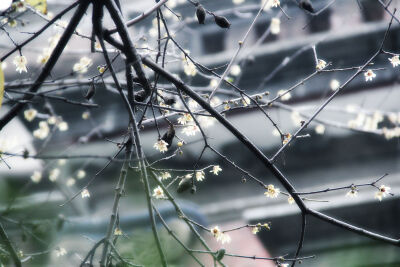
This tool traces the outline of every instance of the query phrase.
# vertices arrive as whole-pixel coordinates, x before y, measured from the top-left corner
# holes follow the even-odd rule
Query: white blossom
[[[212,169],[212,170],[209,171],[215,175],[218,175],[221,170],[222,172],[222,170],[219,165],[214,165]]]
[[[39,183],[41,181],[42,177],[42,173],[38,171],[34,171],[30,178],[31,178],[32,182],[37,183]]]
[[[157,199],[161,199],[165,198],[164,192],[162,188],[159,186],[158,185],[155,189],[154,187],[153,194],[152,196]]]
[[[26,120],[30,122],[31,121],[35,118],[37,114],[37,110],[35,109],[31,109],[33,108],[26,110],[24,112],[24,116]]]
[[[20,73],[25,72],[27,72],[27,67],[26,69],[27,61],[27,60],[25,56],[16,56],[13,61],[16,67],[16,71]]]
[[[367,70],[364,74],[366,82],[367,81],[372,81],[376,76],[376,74],[372,71],[374,70],[369,70],[371,69]]]
[[[81,197],[84,198],[89,198],[90,196],[90,191],[89,193],[88,188],[87,190],[86,188],[82,190],[81,193]]]
[[[275,34],[276,35],[280,33],[280,26],[281,22],[279,18],[272,18],[271,21],[270,28],[271,34]]]
[[[54,168],[54,169],[50,171],[49,175],[49,179],[51,182],[55,182],[58,178],[60,174],[60,170],[58,168]]]

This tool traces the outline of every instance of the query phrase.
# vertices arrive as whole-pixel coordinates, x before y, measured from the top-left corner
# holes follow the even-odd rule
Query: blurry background
[[[318,117],[325,125],[323,134],[315,132],[316,122],[304,131],[311,137],[298,139],[277,159],[277,164],[300,192],[371,182],[385,173],[390,173],[381,183],[391,186],[394,196],[379,201],[374,198],[375,188],[361,188],[357,198],[346,198],[346,190],[309,196],[326,202],[309,202],[310,206],[349,223],[390,236],[399,238],[400,207],[397,193],[400,188],[400,138],[385,138],[382,128],[394,123],[388,119],[391,113],[400,124],[399,98],[399,69],[391,66],[387,55],[380,55],[374,63],[373,68],[382,68],[372,82],[365,82],[364,75],[359,75],[328,106]],[[83,199],[79,197],[64,206],[60,206],[91,179],[106,163],[107,159],[91,159],[67,160],[65,164],[56,160],[39,160],[5,157],[7,164],[1,163],[1,219],[17,247],[25,253],[47,252],[29,257],[27,265],[43,265],[76,266],[97,240],[104,236],[111,209],[114,189],[121,163],[112,163],[88,188],[92,197]],[[377,0],[348,1],[337,0],[317,17],[308,15],[291,1],[281,1],[281,6],[291,18],[289,19],[276,8],[263,12],[239,57],[241,72],[229,78],[241,88],[252,94],[268,91],[272,100],[280,89],[288,89],[315,71],[315,60],[311,46],[315,44],[318,57],[338,68],[360,66],[373,55],[379,47],[390,18]],[[217,177],[207,172],[205,181],[198,183],[196,194],[172,192],[189,216],[208,226],[219,225],[221,229],[248,224],[271,222],[271,230],[253,235],[248,228],[231,234],[232,242],[226,246],[228,252],[253,256],[284,255],[295,251],[300,233],[300,213],[296,205],[289,205],[285,196],[266,200],[264,190],[213,154],[207,151],[199,165],[219,164],[223,170]],[[194,17],[195,9],[189,2],[169,0],[168,6],[182,16],[180,20],[168,10],[162,9],[177,42],[197,61],[222,73],[233,54],[260,6],[260,1],[246,0],[238,6],[227,0],[201,1],[204,7],[228,18],[232,25],[229,30],[217,28],[210,16],[204,25],[199,25]],[[81,114],[88,110],[59,102],[53,106],[69,125],[68,132],[55,132],[41,155],[86,155],[113,156],[118,150],[117,145],[105,139],[119,142],[126,130],[128,117],[112,84],[98,85],[93,101],[102,107],[90,110],[91,120],[81,120]],[[306,261],[304,266],[400,266],[398,248],[370,240],[325,223],[309,218],[302,255],[317,255],[315,259]],[[120,221],[124,235],[120,243],[122,253],[147,266],[159,266],[154,261],[155,250],[148,222],[145,199],[138,176],[132,171],[127,181],[126,196],[121,200]],[[284,132],[292,133],[300,126],[299,121],[311,114],[332,93],[331,80],[344,82],[352,75],[353,71],[322,72],[291,91],[291,98],[268,110]],[[54,81],[78,80],[77,85],[62,94],[76,100],[83,100],[88,86],[88,78],[71,73],[73,64],[86,54],[95,61],[88,73],[88,77],[98,74],[96,66],[104,63],[100,54],[90,54],[90,43],[84,38],[74,37],[52,74]],[[205,130],[212,144],[233,161],[265,182],[280,186],[268,171],[231,135],[216,123]],[[271,157],[281,145],[280,137],[273,134],[273,127],[258,110],[238,109],[227,114],[227,118]],[[21,89],[20,84],[36,76],[41,66],[35,63],[38,52],[55,30],[51,29],[22,51],[28,59],[28,74],[16,74],[10,56],[5,69],[6,89]],[[15,145],[6,150],[21,153],[27,148],[32,155],[42,145],[29,134],[38,126],[19,117],[0,132],[2,140],[15,139]],[[187,144],[183,148],[183,154],[157,164],[159,168],[192,168],[203,147],[200,135],[184,138]],[[154,56],[157,45],[152,15],[129,30],[140,52]],[[167,68],[198,90],[210,89],[210,79],[204,75],[186,76],[182,67],[181,53],[170,46]],[[159,201],[160,209],[174,230],[193,247],[197,246],[185,225],[177,219],[174,209],[165,201]],[[33,32],[46,22],[28,11],[22,18],[27,25],[9,29],[16,43],[23,41]],[[147,123],[142,131],[145,152],[151,162],[160,158],[160,153],[152,148],[157,136],[153,123]],[[162,238],[167,244],[167,254],[177,266],[193,266],[167,233],[163,231]],[[152,1],[121,1],[125,19],[134,18],[152,5]],[[395,54],[400,52],[399,22],[394,21],[384,47]],[[57,167],[62,173],[54,184],[45,177],[39,184],[32,183],[29,178],[35,169],[47,173]],[[226,257],[228,266],[271,266],[266,262]],[[377,131],[363,128],[364,119],[382,115]],[[14,46],[4,33],[0,33],[0,56]],[[56,15],[69,1],[49,1],[49,10]],[[270,34],[269,26],[273,17],[280,17],[280,34]],[[83,33],[90,35],[90,15],[78,26]],[[311,1],[317,11],[324,7],[331,1]],[[64,247],[68,254],[62,258],[56,256],[57,247]],[[34,107],[43,112],[43,100],[36,97]],[[44,85],[44,91],[63,86],[55,82]],[[73,186],[65,185],[70,176],[78,179]],[[348,123],[357,119],[359,124],[349,130]],[[123,61],[119,57],[114,63],[123,68]],[[393,1],[389,8],[400,7],[398,1]],[[82,179],[77,178],[80,169],[86,173]],[[221,245],[214,243],[213,248],[218,249]],[[168,125],[161,124],[162,132]],[[229,96],[220,95],[221,101]],[[68,21],[70,13],[62,19]],[[257,42],[264,34],[265,40]],[[169,86],[164,80],[161,85]],[[0,113],[4,114],[7,104]]]

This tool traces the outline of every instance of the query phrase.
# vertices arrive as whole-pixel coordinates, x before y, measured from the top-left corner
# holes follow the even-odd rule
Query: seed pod
[[[199,24],[204,24],[206,16],[206,12],[205,10],[201,4],[200,3],[197,7],[196,12],[196,14],[198,21]]]
[[[143,102],[146,98],[146,96],[147,96],[145,91],[143,90],[141,90],[134,94],[135,101],[139,102]]]
[[[224,249],[219,249],[216,254],[216,260],[218,261],[222,260],[226,252],[226,250]]]
[[[165,104],[171,106],[175,104],[176,102],[175,98],[168,98],[170,99],[166,99],[164,100]]]
[[[177,192],[178,193],[182,193],[192,188],[192,178],[185,178],[181,180],[178,185]]]
[[[230,23],[225,17],[221,16],[214,15],[215,22],[219,27],[224,28],[230,28]]]
[[[301,8],[310,12],[313,13],[315,12],[311,2],[308,0],[301,0],[299,3],[300,8]]]
[[[85,96],[86,99],[89,100],[94,96],[96,89],[94,83],[92,83],[89,88]]]
[[[167,147],[168,149],[171,145],[175,136],[175,130],[173,125],[171,124],[169,127],[168,131],[162,136],[161,140],[165,141],[167,143]]]

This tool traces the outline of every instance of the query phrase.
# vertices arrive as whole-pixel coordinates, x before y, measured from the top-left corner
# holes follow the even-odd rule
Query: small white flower
[[[63,121],[62,121],[58,123],[57,126],[60,131],[67,131],[69,127],[67,122]]]
[[[88,69],[92,64],[92,59],[91,59],[87,57],[82,57],[78,63],[74,64],[73,69],[74,72],[82,73],[86,73],[88,70]]]
[[[267,1],[267,2],[264,7],[264,10],[267,11],[270,9],[272,8],[270,7],[276,7],[280,6],[280,2],[279,0],[263,0],[262,3],[262,4],[266,3],[264,2]]]
[[[31,178],[32,182],[37,183],[39,183],[41,181],[42,177],[42,173],[38,171],[34,171],[30,178]]]
[[[357,197],[358,193],[358,192],[357,188],[353,187],[352,186],[351,190],[346,193],[346,197],[348,197],[352,198]]]
[[[237,76],[241,73],[241,69],[239,65],[235,64],[234,66],[233,64],[230,71],[231,75],[236,76]]]
[[[66,184],[69,188],[70,187],[73,186],[76,182],[77,181],[73,178],[71,177],[67,179]]]
[[[27,67],[26,69],[27,61],[27,60],[25,56],[16,56],[13,61],[16,67],[16,71],[20,73],[25,72],[27,72]]]
[[[212,170],[209,171],[215,175],[218,175],[221,170],[222,172],[222,170],[219,165],[214,165],[212,169]]]
[[[340,84],[338,80],[334,79],[330,81],[330,86],[331,90],[335,91],[336,90],[340,87]]]
[[[318,62],[316,66],[316,69],[319,71],[325,68],[327,63],[325,63],[327,62],[321,59],[318,59]]]
[[[159,140],[155,143],[153,147],[158,150],[162,153],[166,152],[167,150],[168,152],[168,148],[167,145],[168,145],[165,141],[160,139],[161,140]]]
[[[117,227],[116,229],[115,227],[114,234],[116,236],[122,236],[123,234],[122,230],[121,229]]]
[[[161,199],[165,198],[164,192],[162,188],[160,186],[156,186],[158,187],[154,188],[153,193],[153,197],[157,199]]]
[[[20,1],[18,1],[13,4],[13,6],[16,10],[16,11],[20,13],[26,11],[26,7],[24,1],[22,0]]]
[[[318,134],[323,135],[325,131],[325,126],[322,124],[318,124],[315,128],[315,132]]]
[[[229,243],[231,240],[230,236],[224,233],[220,230],[218,226],[215,226],[210,230],[213,235],[217,240],[218,241],[222,243],[222,244]]]
[[[81,197],[84,198],[89,198],[90,196],[90,191],[89,193],[88,188],[87,190],[86,188],[82,190],[81,193]]]
[[[171,174],[168,172],[161,172],[160,174],[161,180],[165,180],[166,179],[171,178]]]
[[[272,34],[276,35],[280,33],[280,26],[281,22],[279,18],[272,18],[271,21],[270,28],[271,34]]]
[[[31,109],[33,108],[26,110],[24,112],[24,116],[26,120],[30,122],[31,121],[35,118],[37,114],[37,110],[35,109]]]
[[[189,122],[193,121],[193,120],[192,116],[188,113],[186,113],[184,114],[180,117],[177,119],[178,123],[180,123],[182,125],[186,125],[188,121]]]
[[[77,177],[78,179],[82,179],[86,176],[86,172],[84,170],[80,169],[77,171]]]
[[[188,76],[195,76],[197,73],[197,69],[195,65],[190,61],[186,60],[184,63],[183,69],[184,67],[184,73]]]
[[[52,50],[51,49],[46,47],[45,49],[44,47],[42,54],[39,54],[37,59],[37,63],[39,63],[43,65],[49,60]]]
[[[34,130],[33,132],[33,136],[36,138],[41,139],[45,139],[48,135],[50,131],[50,129],[46,121],[42,121],[40,122],[39,123],[39,129]]]
[[[252,227],[252,232],[254,235],[258,233],[260,231],[260,227],[256,226],[254,227]]]
[[[396,66],[400,65],[400,62],[399,55],[395,55],[397,56],[393,56],[392,58],[389,58],[390,63],[394,66],[392,67],[398,67]]]
[[[369,70],[371,69],[367,70],[364,74],[366,82],[367,81],[372,81],[376,76],[376,74],[372,71],[374,70]]]
[[[242,103],[245,108],[247,106],[250,105],[251,101],[249,97],[245,96],[244,96],[242,100]]]
[[[210,85],[208,85],[212,88],[214,88],[218,85],[218,81],[215,79],[211,79],[210,81]]]
[[[51,182],[55,182],[58,178],[60,174],[60,170],[58,168],[54,168],[56,169],[51,170],[49,174],[49,179]]]
[[[66,159],[59,159],[58,161],[58,165],[62,166],[65,165],[66,161]]]
[[[196,125],[189,125],[187,126],[182,129],[182,133],[186,134],[188,136],[193,136],[198,132],[200,131],[198,126]]]
[[[285,90],[279,90],[277,93],[278,96],[280,96],[280,98],[282,101],[286,101],[290,99],[291,97],[291,96],[290,92],[288,92]]]
[[[66,249],[61,247],[58,247],[55,251],[57,257],[60,257],[66,255],[67,253]]]
[[[82,115],[82,119],[86,120],[90,117],[90,113],[87,111],[85,112],[83,112]]]
[[[286,133],[288,134],[284,134],[284,138],[282,142],[284,146],[285,145],[291,140],[292,136],[290,133]]]
[[[390,193],[388,192],[392,189],[390,187],[383,185],[381,185],[378,190],[375,194],[375,198],[379,199],[379,201],[380,201]]]
[[[214,125],[214,124],[216,121],[216,119],[212,117],[208,116],[200,116],[198,119],[198,121],[201,126],[201,127],[206,128],[210,127],[210,126]]]
[[[268,190],[263,194],[267,197],[270,198],[275,198],[279,195],[280,191],[280,189],[279,188],[275,188],[274,185],[270,184],[271,185],[268,185],[266,189]]]
[[[199,181],[203,181],[205,179],[205,175],[204,171],[196,171],[195,174],[196,180]]]
[[[57,123],[57,117],[55,116],[51,116],[47,119],[47,123],[51,125],[53,125]]]

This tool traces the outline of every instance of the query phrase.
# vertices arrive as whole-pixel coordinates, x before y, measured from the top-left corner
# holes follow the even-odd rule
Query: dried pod
[[[143,102],[146,99],[147,95],[145,91],[143,90],[141,90],[134,94],[135,101],[139,102]]]
[[[200,3],[197,7],[196,12],[196,14],[198,21],[199,24],[204,24],[206,16],[206,12],[205,10],[201,4]]]
[[[308,11],[312,13],[316,12],[315,11],[312,5],[311,1],[307,0],[301,0],[299,3],[300,8],[301,8]]]
[[[96,89],[94,83],[92,83],[89,88],[85,96],[86,99],[89,100],[94,96]]]
[[[221,260],[222,260],[226,252],[226,250],[224,249],[219,249],[216,253],[216,260],[220,261]]]
[[[171,106],[175,104],[176,102],[175,98],[170,98],[168,99],[164,99],[164,103],[167,105]]]
[[[178,193],[182,193],[192,188],[192,178],[185,178],[181,180],[178,185],[177,191]]]
[[[219,27],[224,28],[230,28],[230,23],[225,17],[221,16],[214,15],[215,22]]]
[[[167,147],[168,149],[171,145],[175,136],[175,130],[173,125],[171,124],[169,127],[168,131],[161,137],[161,140],[165,141],[167,143]]]

